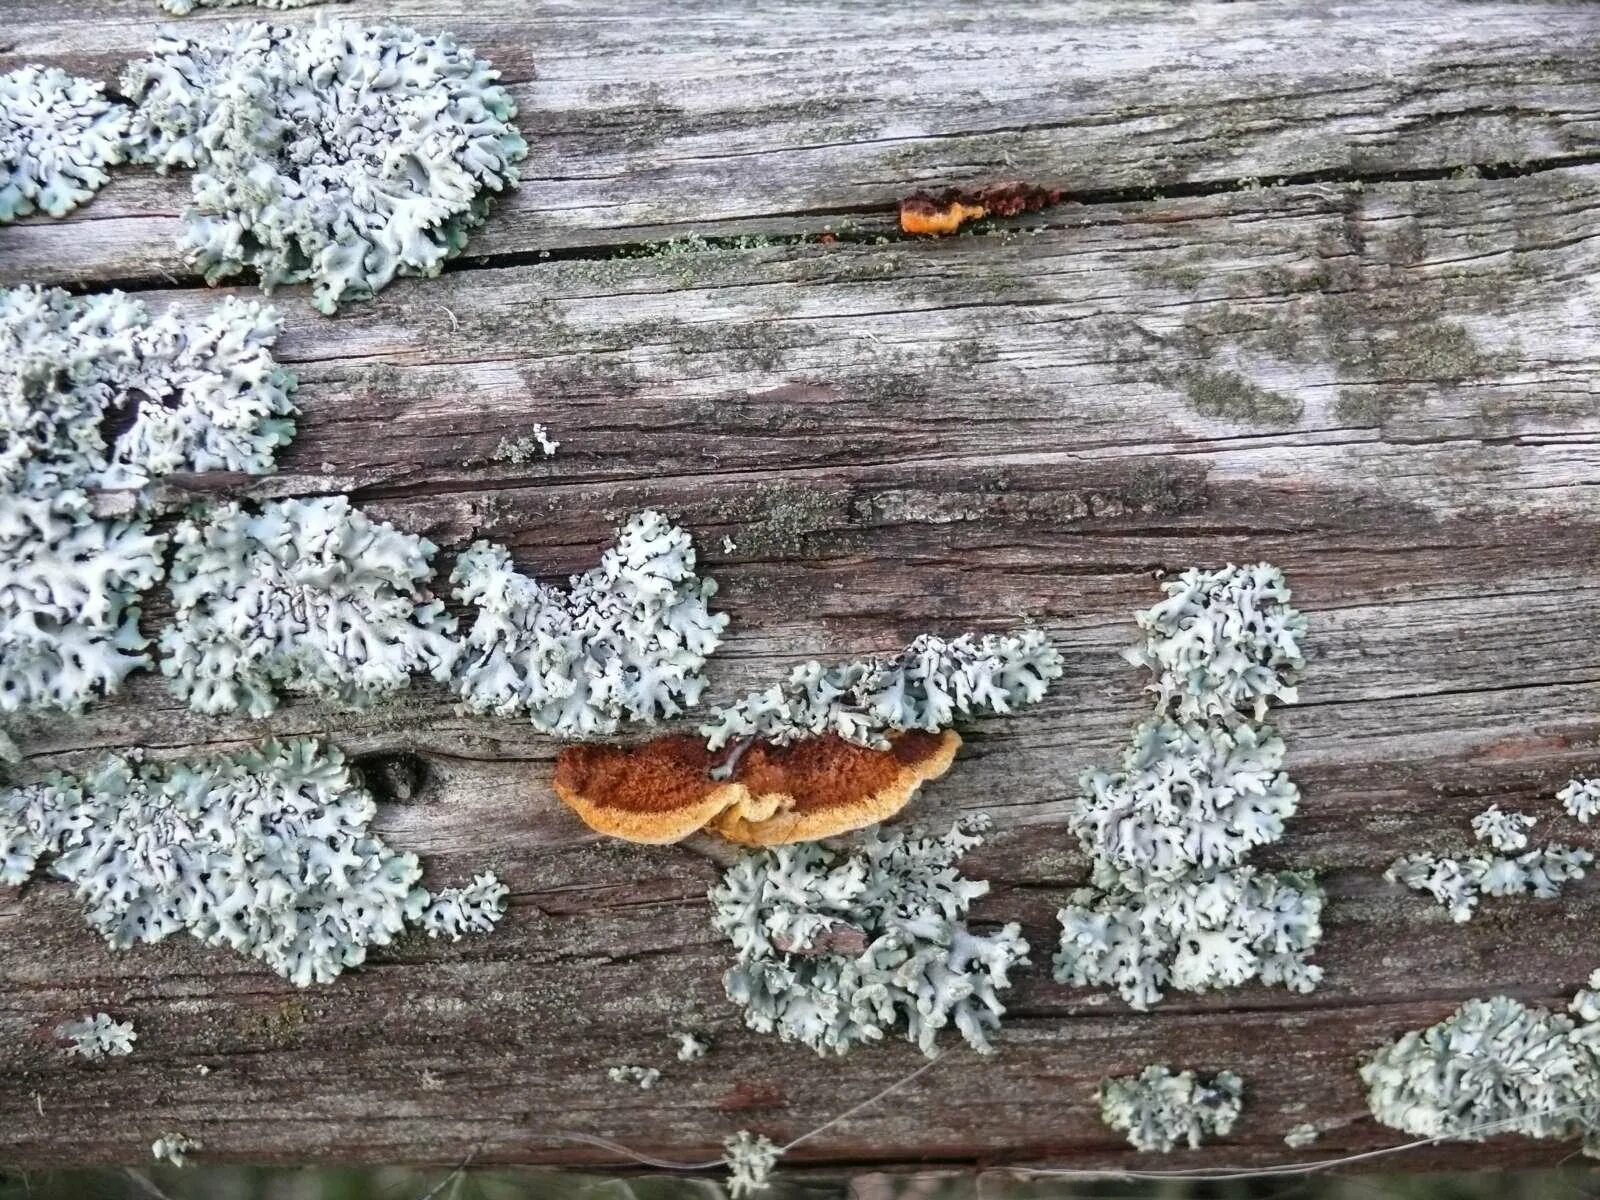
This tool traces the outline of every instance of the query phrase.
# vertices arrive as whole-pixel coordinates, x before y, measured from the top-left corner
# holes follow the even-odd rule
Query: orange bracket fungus
[[[901,200],[899,213],[901,229],[908,234],[924,236],[949,236],[970,222],[990,217],[1006,217],[1039,210],[1059,202],[1062,194],[1059,189],[1046,189],[1018,182],[1007,182],[971,191],[953,188],[936,193],[918,191]]]
[[[703,828],[741,846],[766,847],[831,837],[887,820],[903,809],[923,783],[946,774],[962,741],[958,734],[949,730],[936,733],[909,731],[892,734],[887,749],[866,748],[833,735],[801,739],[790,744],[742,743],[731,752],[708,750],[701,738],[669,735],[635,747],[575,744],[562,749],[553,782],[558,796],[595,831],[646,845],[676,842]]]

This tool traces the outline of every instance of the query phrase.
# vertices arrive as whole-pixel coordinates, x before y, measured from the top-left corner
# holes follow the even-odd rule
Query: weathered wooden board
[[[1582,1],[1465,4],[1453,20],[1429,0],[1316,6],[1296,2],[1171,4],[1163,0],[922,6],[913,14],[894,4],[626,0],[622,3],[401,0],[349,8],[452,31],[502,69],[520,104],[531,147],[522,187],[472,246],[477,255],[621,244],[696,231],[815,232],[826,224],[882,228],[885,208],[913,188],[1024,175],[1083,199],[1136,190],[1202,190],[1248,178],[1447,173],[1468,164],[1501,168],[1593,157],[1600,126],[1592,98],[1600,76],[1600,12]],[[0,278],[148,279],[186,271],[173,243],[188,183],[129,170],[71,219],[0,231]],[[109,83],[153,41],[155,0],[7,0],[0,70],[27,61],[58,61]],[[186,31],[240,18],[226,9],[187,19]]]
[[[1469,818],[1492,800],[1539,814],[1539,833],[1597,847],[1549,798],[1572,773],[1600,763],[1600,343],[1600,169],[1595,160],[1600,11],[1587,4],[1136,5],[1051,3],[915,14],[895,6],[443,4],[401,1],[385,11],[458,30],[517,80],[535,150],[530,180],[443,279],[405,282],[330,321],[287,292],[281,354],[301,375],[302,433],[277,476],[236,489],[258,496],[348,491],[374,513],[439,541],[442,562],[479,535],[506,541],[526,568],[551,577],[590,566],[621,517],[654,504],[693,527],[733,622],[714,692],[727,697],[801,659],[889,649],[916,633],[1039,621],[1063,646],[1069,676],[1037,713],[973,730],[959,764],[911,814],[930,822],[987,810],[998,830],[968,867],[995,884],[982,918],[1022,921],[1035,950],[992,1060],[960,1050],[898,1095],[795,1151],[804,1165],[1135,1162],[1094,1114],[1095,1083],[1152,1061],[1240,1070],[1252,1088],[1247,1116],[1225,1147],[1161,1165],[1286,1162],[1282,1132],[1303,1119],[1336,1124],[1316,1156],[1399,1141],[1367,1119],[1353,1066],[1361,1052],[1494,990],[1557,1005],[1600,961],[1600,890],[1579,884],[1559,903],[1496,901],[1465,927],[1379,877],[1399,851],[1464,843]],[[119,954],[98,945],[58,883],[0,896],[0,1157],[23,1164],[135,1161],[164,1129],[198,1135],[213,1161],[607,1162],[560,1132],[605,1135],[674,1159],[705,1159],[736,1128],[794,1138],[918,1065],[903,1044],[829,1060],[746,1033],[719,990],[725,960],[702,899],[719,868],[694,850],[634,848],[593,838],[550,795],[552,744],[518,723],[464,717],[431,685],[369,715],[291,704],[266,721],[197,720],[146,676],[116,705],[20,731],[35,762],[74,765],[129,745],[168,755],[285,733],[323,733],[364,759],[375,782],[409,769],[422,785],[379,819],[443,883],[492,866],[516,893],[499,932],[453,946],[413,938],[333,985],[301,992],[233,956],[180,942]],[[1282,716],[1303,811],[1260,862],[1317,868],[1330,891],[1322,989],[1173,997],[1149,1015],[1048,980],[1056,909],[1087,868],[1060,818],[1080,770],[1112,759],[1141,712],[1140,680],[1117,655],[1162,571],[1261,557],[1284,567],[1314,630],[1303,704]],[[132,174],[72,220],[0,229],[0,279],[135,282],[154,304],[204,305],[213,294],[157,283],[184,270],[170,244],[182,183]],[[826,225],[888,231],[893,198],[919,185],[1011,176],[1066,186],[1079,200],[985,235],[931,243],[853,235],[819,242]],[[22,1],[10,7],[0,60],[45,58],[110,74],[151,30],[144,0]],[[58,1020],[97,1007],[136,1019],[139,1052],[108,1067],[67,1060],[48,1038]],[[1554,1162],[1563,1149],[1513,1141],[1395,1163]],[[495,447],[538,421],[563,443],[555,459],[496,463]],[[699,1065],[670,1062],[672,1027],[710,1030],[716,1049]],[[666,1068],[650,1093],[608,1083],[605,1068],[630,1061]],[[736,243],[644,243],[686,231],[779,236]]]

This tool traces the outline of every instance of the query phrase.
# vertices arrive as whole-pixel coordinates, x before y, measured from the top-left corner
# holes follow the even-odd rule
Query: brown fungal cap
[[[722,812],[709,826],[710,831],[740,845],[764,847],[827,838],[886,820],[903,809],[922,784],[948,772],[962,739],[950,730],[939,733],[907,732],[892,735],[889,750],[874,750],[831,736],[805,739],[784,747],[758,744],[747,750],[737,775],[751,798]]]
[[[887,751],[859,746],[830,735],[779,747],[757,742],[727,755],[712,754],[697,737],[663,737],[636,747],[574,745],[563,749],[558,758],[554,786],[559,797],[595,831],[648,845],[675,842],[702,828],[743,846],[770,846],[829,837],[885,820],[901,810],[924,782],[942,776],[952,764],[961,739],[952,730],[936,734],[909,732],[894,735]],[[711,776],[722,760],[733,764],[732,778],[724,780]]]
[[[580,744],[565,747],[558,756],[553,786],[558,796],[594,831],[637,843],[656,844],[674,843],[702,828],[715,816],[742,797],[739,785],[710,778],[715,758],[697,736],[661,737],[638,747]]]

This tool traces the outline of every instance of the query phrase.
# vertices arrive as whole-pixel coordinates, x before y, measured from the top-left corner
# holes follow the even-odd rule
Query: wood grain
[[[455,31],[507,69],[535,148],[528,182],[441,280],[405,282],[328,320],[287,289],[281,355],[301,376],[302,433],[270,480],[174,480],[167,494],[352,495],[373,513],[438,541],[442,564],[480,535],[506,541],[524,568],[551,578],[592,565],[618,520],[654,504],[692,527],[732,622],[712,691],[726,698],[800,660],[890,649],[917,633],[1040,622],[1064,649],[1068,677],[1036,713],[974,727],[956,767],[917,801],[918,821],[986,810],[998,828],[968,870],[995,883],[981,919],[1021,921],[1034,950],[992,1060],[959,1049],[903,1092],[794,1152],[804,1167],[1137,1163],[1096,1118],[1097,1081],[1152,1061],[1241,1072],[1251,1091],[1245,1118],[1223,1148],[1161,1161],[1164,1166],[1291,1161],[1282,1132],[1306,1119],[1330,1126],[1316,1157],[1399,1142],[1368,1119],[1353,1068],[1363,1052],[1492,991],[1556,1005],[1600,962],[1600,890],[1583,882],[1559,902],[1491,901],[1468,926],[1379,878],[1396,853],[1465,843],[1470,817],[1491,801],[1538,814],[1538,834],[1600,849],[1550,798],[1572,773],[1600,768],[1600,380],[1596,9],[1586,4],[1212,4],[1062,3],[986,6],[985,16],[844,5],[396,3],[384,11]],[[703,899],[718,866],[693,850],[636,848],[593,838],[551,796],[553,744],[517,722],[465,717],[432,685],[364,715],[293,703],[265,721],[197,719],[145,675],[115,705],[18,730],[32,766],[86,764],[111,748],[177,755],[283,733],[328,736],[358,757],[381,794],[398,771],[418,788],[381,808],[381,830],[445,885],[491,867],[513,887],[512,909],[495,936],[445,946],[414,937],[330,986],[300,992],[249,963],[181,941],[116,954],[98,944],[59,883],[0,895],[0,1156],[22,1165],[138,1161],[168,1128],[203,1138],[206,1161],[607,1163],[562,1131],[602,1135],[672,1159],[705,1159],[736,1128],[794,1138],[919,1065],[901,1043],[825,1060],[745,1031],[719,989],[727,958]],[[1331,894],[1319,991],[1175,995],[1150,1014],[1049,981],[1055,910],[1087,870],[1062,817],[1079,771],[1113,759],[1142,710],[1139,679],[1117,655],[1165,570],[1260,558],[1284,567],[1313,628],[1303,704],[1281,715],[1303,811],[1257,862],[1316,868]],[[171,246],[183,183],[131,172],[72,220],[0,229],[0,278],[137,285],[152,305],[205,306]],[[0,61],[59,61],[109,78],[154,26],[145,0],[13,0]],[[914,187],[1006,177],[1066,187],[1074,201],[967,238],[908,242],[889,229],[894,200]],[[67,1060],[48,1036],[59,1020],[101,1007],[137,1022],[138,1052],[107,1066]],[[1392,1161],[1393,1166],[1555,1162],[1567,1148],[1511,1140]],[[556,458],[515,466],[493,455],[538,421],[563,443]],[[716,1048],[698,1065],[672,1061],[671,1029],[706,1030]],[[649,1093],[609,1083],[605,1068],[630,1061],[665,1069]],[[146,628],[169,615],[157,592]]]

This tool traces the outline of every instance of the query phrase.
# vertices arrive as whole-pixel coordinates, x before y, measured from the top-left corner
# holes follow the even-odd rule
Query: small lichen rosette
[[[447,938],[453,942],[471,934],[485,934],[493,931],[506,910],[509,889],[491,872],[482,872],[467,885],[445,888],[433,894],[431,901],[416,922],[431,938]]]
[[[1167,599],[1136,616],[1145,640],[1125,653],[1135,666],[1147,667],[1157,676],[1149,689],[1158,696],[1158,707],[1184,720],[1235,719],[1241,715],[1260,721],[1266,716],[1269,702],[1294,703],[1298,699],[1295,684],[1305,668],[1300,642],[1307,630],[1306,618],[1289,604],[1290,591],[1279,568],[1263,563],[1252,566],[1229,566],[1212,572],[1194,568],[1163,584]]]
[[[1385,871],[1384,879],[1431,895],[1458,923],[1470,921],[1483,895],[1502,897],[1528,895],[1542,899],[1556,899],[1565,883],[1583,878],[1594,857],[1587,851],[1553,843],[1515,856],[1475,854],[1455,858],[1422,851],[1400,857]]]
[[[138,596],[161,578],[164,537],[151,533],[143,520],[104,520],[93,518],[86,494],[69,490],[50,497],[35,498],[0,492],[0,712],[59,710],[76,713],[96,697],[115,693],[129,673],[149,663],[139,625]]]
[[[1004,1009],[998,994],[1009,986],[1009,971],[1027,962],[1028,945],[1014,922],[986,935],[970,931],[964,919],[972,902],[988,892],[988,883],[962,878],[955,864],[980,841],[981,821],[958,824],[941,838],[913,834],[871,835],[846,855],[809,842],[742,857],[711,893],[715,927],[733,942],[738,960],[724,978],[727,996],[742,1008],[747,1025],[760,1032],[776,1032],[783,1041],[799,1041],[822,1053],[845,1053],[853,1044],[879,1040],[903,1018],[908,1039],[932,1057],[940,1029],[953,1025],[973,1048],[987,1053]]]
[[[913,730],[936,732],[952,726],[958,717],[1005,714],[1038,702],[1063,671],[1061,657],[1041,630],[1026,629],[1007,635],[965,635],[951,640],[922,634],[897,655],[826,667],[815,661],[794,668],[785,681],[712,712],[701,730],[713,750],[741,738],[756,738],[782,746],[803,738],[833,734],[857,744],[885,750],[890,732]]]
[[[541,732],[576,738],[609,735],[625,720],[652,724],[697,704],[704,686],[703,666],[718,646],[729,617],[708,609],[718,585],[696,575],[696,555],[689,533],[649,509],[629,520],[595,569],[572,578],[566,591],[516,572],[505,547],[479,541],[460,556],[451,577],[456,598],[477,610],[455,671],[459,695],[470,712],[525,717]]]
[[[1360,1070],[1373,1116],[1383,1124],[1418,1137],[1477,1142],[1498,1134],[1516,1133],[1535,1138],[1584,1138],[1584,1153],[1600,1157],[1600,1024],[1581,1022],[1501,996],[1466,1001],[1452,1016],[1427,1029],[1409,1032],[1374,1055]]]
[[[387,944],[429,904],[416,856],[392,852],[369,828],[377,805],[356,783],[337,751],[301,740],[267,744],[234,757],[154,766],[114,757],[79,781],[59,776],[0,795],[0,843],[6,883],[21,884],[45,856],[52,874],[72,884],[90,925],[116,949],[156,941],[185,930],[209,946],[225,945],[260,961],[298,986],[327,981],[364,960],[370,946]]]
[[[1191,1071],[1173,1072],[1165,1066],[1151,1065],[1137,1075],[1108,1079],[1098,1091],[1102,1118],[1109,1127],[1125,1133],[1130,1144],[1140,1151],[1167,1153],[1182,1144],[1196,1150],[1207,1137],[1228,1135],[1241,1112],[1244,1083],[1237,1074],[1226,1070],[1205,1081]]]
[[[222,506],[207,520],[191,520],[178,527],[170,581],[177,614],[160,635],[161,667],[175,693],[201,714],[241,711],[260,717],[276,709],[278,690],[307,695],[345,707],[362,708],[407,686],[413,672],[447,680],[455,660],[454,620],[426,590],[434,546],[426,540],[372,521],[342,498],[268,502],[254,515],[237,505]]]
[[[1085,847],[1098,861],[1138,879],[1174,879],[1193,870],[1236,866],[1252,848],[1276,841],[1298,806],[1299,790],[1282,770],[1285,745],[1272,731],[1243,724],[1230,728],[1157,719],[1138,727],[1119,772],[1089,772],[1082,780],[1082,793],[1074,802],[1069,819]]]
[[[264,288],[310,280],[314,306],[330,314],[344,301],[368,298],[400,275],[436,276],[486,216],[490,195],[515,185],[527,145],[512,122],[516,106],[491,67],[445,35],[427,37],[397,24],[374,27],[327,19],[299,28],[245,22],[191,37],[169,31],[157,41],[153,57],[128,67],[121,88],[137,105],[130,132],[131,158],[166,168],[195,167],[183,244],[211,283],[254,269]]]
[[[275,453],[294,436],[293,376],[276,363],[271,352],[280,329],[279,315],[271,308],[230,297],[195,317],[173,308],[153,320],[143,304],[119,292],[74,297],[59,289],[0,288],[0,491],[46,494],[65,488],[138,488],[171,471],[228,471],[261,475],[273,470]]]
[[[1556,800],[1561,803],[1564,809],[1581,823],[1586,824],[1600,812],[1600,778],[1576,778],[1563,787],[1556,795]]]
[[[1315,989],[1323,970],[1308,961],[1322,934],[1320,919],[1325,894],[1308,873],[1259,871],[1252,867],[1194,873],[1128,890],[1114,873],[1098,865],[1094,887],[1077,890],[1058,914],[1062,930],[1054,978],[1072,986],[1113,986],[1130,1006],[1143,1011],[1160,1001],[1167,987],[1190,992],[1236,987],[1254,979],[1302,993]]]
[[[125,1056],[132,1053],[137,1036],[132,1022],[118,1022],[108,1014],[101,1012],[58,1025],[54,1031],[56,1038],[68,1043],[68,1053],[93,1061],[100,1061],[106,1058]]]
[[[28,65],[0,75],[0,225],[37,211],[59,218],[90,199],[109,177],[106,168],[122,161],[130,114],[124,106],[106,100],[101,84],[70,75],[59,68]]]

